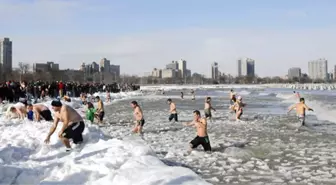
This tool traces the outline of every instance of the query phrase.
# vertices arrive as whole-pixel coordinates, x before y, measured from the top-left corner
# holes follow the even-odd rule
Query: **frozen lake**
[[[188,167],[212,184],[303,184],[336,184],[336,138],[335,113],[336,94],[332,91],[299,91],[306,100],[306,104],[316,111],[307,113],[306,127],[296,131],[297,119],[294,111],[287,116],[287,108],[292,104],[298,102],[291,89],[265,89],[257,88],[237,89],[237,93],[243,97],[243,101],[248,104],[244,111],[243,122],[234,122],[234,115],[228,112],[228,95],[229,89],[202,89],[196,90],[196,101],[191,101],[190,89],[169,90],[163,95],[148,88],[144,92],[145,96],[140,96],[133,99],[119,100],[113,103],[107,110],[107,119],[113,126],[104,128],[104,132],[114,137],[122,139],[130,134],[131,124],[127,124],[133,119],[130,104],[130,100],[137,100],[143,109],[146,121],[144,128],[144,140],[158,155],[167,165],[175,165]],[[192,120],[192,111],[198,109],[203,114],[205,96],[212,96],[213,105],[218,112],[213,112],[214,120],[208,124],[208,131],[213,152],[209,154],[202,152],[202,147],[187,156],[188,144],[196,135],[195,128],[182,126],[182,122]],[[168,121],[169,111],[166,102],[167,98],[171,98],[175,101],[179,115],[180,122],[172,123]],[[181,90],[185,95],[185,99],[181,100],[180,95]]]

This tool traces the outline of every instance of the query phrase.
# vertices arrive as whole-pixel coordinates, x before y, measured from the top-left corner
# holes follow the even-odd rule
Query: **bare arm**
[[[188,122],[184,124],[186,126],[190,126],[195,125],[195,121],[191,121],[193,122]]]
[[[288,113],[292,111],[296,106],[296,103],[294,106],[293,104],[290,108],[289,106]]]
[[[23,111],[20,109],[18,108],[16,109],[19,115],[20,119],[24,119],[25,116]]]
[[[55,131],[57,127],[58,123],[60,119],[57,117],[55,118],[57,119],[55,119],[53,124],[52,127],[51,127],[48,135],[47,138],[51,138],[50,137]]]
[[[308,110],[309,111],[313,111],[313,109],[312,109],[305,104],[304,103],[304,108]]]
[[[208,104],[210,105],[210,109],[211,109],[215,111],[217,110],[214,108],[213,108],[212,104]]]

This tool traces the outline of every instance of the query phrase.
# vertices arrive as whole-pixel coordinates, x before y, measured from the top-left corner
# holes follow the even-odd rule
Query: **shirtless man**
[[[21,102],[16,103],[14,106],[12,106],[10,107],[8,112],[7,115],[9,118],[9,112],[14,113],[12,114],[17,114],[19,118],[20,119],[24,119],[26,117],[27,111],[25,104]]]
[[[172,121],[174,119],[175,122],[178,122],[178,117],[176,109],[176,106],[174,102],[171,102],[173,101],[169,98],[167,101],[168,105],[169,103],[170,108],[169,113],[170,111],[169,121]]]
[[[143,113],[140,107],[136,101],[132,101],[131,104],[131,106],[134,110],[134,114],[133,112],[135,119],[135,128],[133,130],[134,133],[137,133],[142,134],[142,130],[143,126],[145,123],[144,116],[143,118]]]
[[[234,110],[235,114],[236,112],[236,119],[237,121],[240,120],[241,117],[243,113],[243,108],[246,104],[242,102],[242,97],[240,96],[238,96],[236,101],[232,107],[231,109]]]
[[[233,90],[232,88],[230,91],[230,108],[233,106],[236,101],[236,95],[234,91]]]
[[[201,118],[201,116],[200,111],[196,110],[192,113],[194,114],[194,118],[192,122],[184,124],[187,126],[195,126],[197,131],[197,135],[190,143],[190,151],[195,148],[196,148],[200,145],[202,145],[204,149],[204,151],[211,151],[211,147],[210,142],[207,131],[207,121],[205,118]]]
[[[96,96],[96,100],[98,101],[98,106],[96,112],[96,117],[99,121],[100,125],[101,124],[103,123],[104,113],[104,105],[102,101],[99,96]]]
[[[41,117],[47,121],[51,121],[53,120],[51,112],[48,108],[48,107],[42,104],[28,104],[27,107],[28,110],[32,110],[34,112],[35,118],[36,121],[40,121],[41,119]]]
[[[288,113],[290,113],[295,107],[297,115],[303,127],[305,124],[305,116],[306,110],[311,111],[313,111],[313,109],[309,108],[305,103],[305,102],[304,98],[300,98],[300,102],[291,106],[289,109]]]
[[[195,100],[195,93],[193,89],[191,90],[192,100]]]
[[[52,126],[48,135],[46,139],[45,138],[45,143],[48,144],[50,140],[51,135],[54,133],[57,127],[59,121],[63,122],[63,125],[58,135],[60,139],[63,143],[65,145],[66,149],[67,152],[71,150],[69,139],[73,140],[74,144],[79,144],[83,142],[83,138],[82,134],[84,130],[85,126],[84,122],[82,118],[78,113],[78,112],[71,107],[67,105],[61,105],[63,104],[59,101],[55,101],[55,100],[51,102],[52,108],[55,112],[55,117],[53,126]]]
[[[212,110],[217,111],[212,107],[211,102],[211,97],[207,97],[205,100],[205,108],[204,106],[205,117],[208,118],[212,119],[211,109]]]
[[[111,98],[110,93],[108,90],[106,93],[106,98],[107,98],[106,102],[111,102]]]

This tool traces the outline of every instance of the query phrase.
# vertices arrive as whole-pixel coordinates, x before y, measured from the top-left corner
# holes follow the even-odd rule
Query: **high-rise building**
[[[308,63],[308,70],[309,76],[311,79],[315,79],[328,80],[328,61],[325,59],[320,59],[316,60],[310,61]]]
[[[48,61],[50,62],[42,63],[34,63],[33,66],[33,72],[44,72],[59,71],[59,64],[52,62]]]
[[[336,64],[334,67],[333,76],[334,78],[332,79],[336,79]]]
[[[177,75],[176,70],[172,69],[171,69],[163,69],[162,72],[162,78],[176,78],[176,73]]]
[[[296,67],[294,68],[290,68],[288,71],[288,78],[290,79],[297,78],[301,78],[301,68]]]
[[[118,79],[120,76],[120,65],[110,65],[110,73],[113,74],[116,79]]]
[[[178,62],[176,61],[172,61],[172,62],[166,65],[166,69],[170,69],[177,70],[179,69],[178,64]]]
[[[187,78],[191,77],[191,70],[187,69],[186,70],[185,74]]]
[[[242,58],[237,61],[238,69],[238,76],[251,76],[251,77],[255,76],[255,61],[253,59],[247,58]]]
[[[178,68],[181,72],[181,78],[185,78],[186,76],[187,64],[186,60],[180,59],[178,62]]]
[[[94,73],[99,72],[99,66],[96,62],[92,62],[91,66]]]
[[[218,63],[216,62],[215,61],[212,65],[212,74],[211,72],[212,76],[212,80],[217,80],[219,78]]]
[[[157,78],[162,78],[162,70],[160,69],[154,68],[152,72],[151,76]]]
[[[11,42],[9,38],[5,38],[1,40],[0,41],[0,73],[1,77],[0,78],[4,75],[11,72],[12,70],[12,40]]]
[[[105,59],[107,58],[102,58],[104,59],[101,59],[100,64],[100,72],[109,73],[110,71],[110,60]]]

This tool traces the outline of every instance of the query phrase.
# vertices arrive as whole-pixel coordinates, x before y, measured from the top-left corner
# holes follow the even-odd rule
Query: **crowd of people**
[[[43,81],[27,82],[15,82],[10,81],[0,84],[0,104],[5,100],[9,102],[19,102],[20,98],[37,99],[44,99],[47,95],[51,98],[62,97],[66,95],[70,97],[79,97],[81,93],[87,93],[92,94],[98,92],[106,92],[117,93],[121,91],[132,91],[140,89],[140,86],[132,84],[123,83],[103,84],[99,83],[99,84],[92,83],[82,84],[74,82],[64,82],[60,81],[48,82]]]

